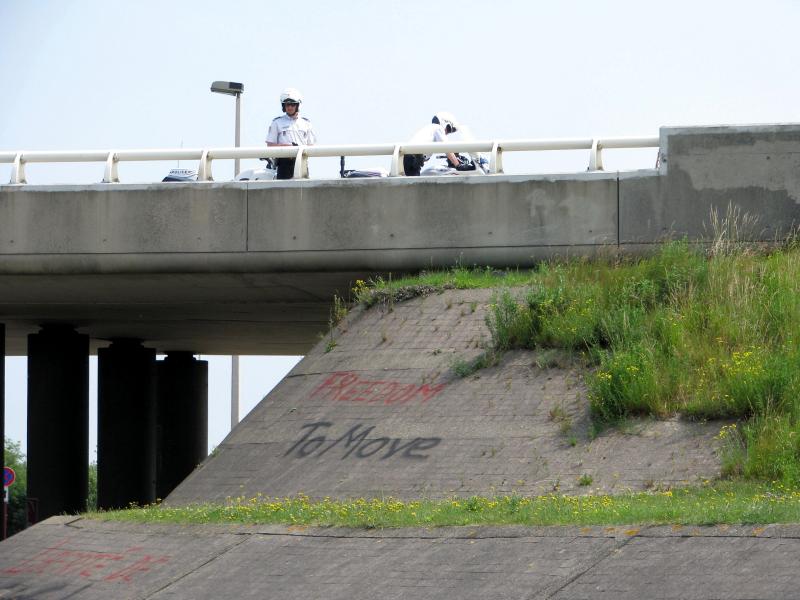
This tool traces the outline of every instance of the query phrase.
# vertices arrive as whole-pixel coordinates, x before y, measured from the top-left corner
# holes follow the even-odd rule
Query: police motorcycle
[[[273,158],[263,158],[258,160],[264,161],[264,166],[254,169],[250,169],[242,171],[235,177],[235,181],[247,181],[272,180],[276,178],[277,174],[277,164]]]
[[[425,164],[420,172],[420,176],[439,176],[462,175],[489,174],[489,159],[481,153],[456,153],[455,155],[459,162],[459,166],[455,167],[451,165],[446,155],[442,154],[433,155]]]
[[[190,182],[197,181],[197,171],[193,169],[176,168],[170,170],[167,176],[162,179],[162,182]]]
[[[264,167],[246,170],[241,172],[235,177],[234,181],[267,180],[275,179],[277,169],[271,159],[261,159],[270,162]],[[194,182],[198,181],[198,171],[193,169],[176,168],[170,170],[168,174],[162,180],[162,182]]]
[[[420,172],[420,176],[436,176],[489,174],[489,160],[481,154],[459,154],[455,157],[461,162],[458,168],[451,166],[445,154],[435,155],[430,158]],[[340,177],[347,178],[388,177],[389,171],[381,167],[369,170],[359,170],[345,169],[345,159],[343,155],[340,159]]]

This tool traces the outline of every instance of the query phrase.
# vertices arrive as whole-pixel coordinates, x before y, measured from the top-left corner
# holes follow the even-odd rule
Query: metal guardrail
[[[211,168],[213,160],[227,159],[296,158],[294,178],[308,178],[308,158],[350,156],[391,156],[390,176],[404,176],[403,156],[407,154],[428,154],[452,152],[490,153],[489,173],[503,174],[502,155],[506,152],[569,150],[590,150],[588,171],[602,170],[602,149],[615,149],[659,147],[659,137],[637,137],[519,140],[442,142],[421,144],[333,145],[286,147],[264,146],[253,147],[193,149],[96,150],[74,151],[0,151],[0,162],[13,164],[9,184],[26,184],[25,165],[29,163],[74,162],[105,162],[103,183],[119,183],[118,163],[131,161],[198,160],[198,181],[213,181]]]

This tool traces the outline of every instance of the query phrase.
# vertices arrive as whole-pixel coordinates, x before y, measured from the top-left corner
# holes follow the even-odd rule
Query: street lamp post
[[[245,88],[242,83],[223,81],[214,81],[211,86],[210,90],[215,93],[218,93],[235,96],[236,100],[235,107],[235,147],[240,147],[240,118],[241,96]],[[237,157],[234,164],[234,177],[238,176],[240,169],[240,161]]]
[[[243,83],[224,81],[214,81],[210,89],[212,92],[235,96],[236,100],[235,109],[235,147],[240,147],[240,118],[241,96],[244,90]],[[235,427],[239,420],[239,355],[231,355],[231,430]],[[240,161],[237,157],[234,163],[234,178],[240,173]]]

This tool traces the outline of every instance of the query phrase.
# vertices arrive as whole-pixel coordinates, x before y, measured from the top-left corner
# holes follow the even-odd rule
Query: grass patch
[[[520,286],[528,284],[534,276],[534,271],[520,270],[500,270],[489,267],[479,267],[469,268],[458,266],[448,270],[426,271],[414,276],[384,279],[380,277],[369,281],[358,280],[352,290],[352,295],[356,302],[368,307],[378,304],[388,305],[418,297],[442,292],[449,289],[479,289],[492,288],[499,285]],[[470,303],[470,311],[475,312],[477,303]]]
[[[131,521],[151,523],[203,524],[210,523],[273,524],[370,528],[484,525],[633,525],[656,524],[700,525],[721,524],[758,524],[800,522],[800,492],[777,483],[761,484],[719,482],[715,485],[672,490],[612,495],[569,496],[565,495],[476,497],[458,499],[402,501],[389,498],[343,502],[326,499],[315,502],[302,495],[285,499],[237,498],[224,505],[205,504],[179,508],[154,506],[117,511],[87,513],[87,518],[111,521]]]

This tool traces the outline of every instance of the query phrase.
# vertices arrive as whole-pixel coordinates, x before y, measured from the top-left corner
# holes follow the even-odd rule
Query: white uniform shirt
[[[410,143],[418,143],[420,144],[432,142],[444,142],[446,139],[446,133],[444,127],[440,124],[431,123],[417,131],[411,138]],[[432,157],[429,155],[425,155],[424,160],[428,160]]]
[[[270,125],[266,139],[266,143],[308,145],[314,145],[316,141],[316,137],[311,123],[307,118],[300,116],[293,118],[285,114],[274,119]]]
[[[440,124],[431,123],[416,132],[409,142],[414,143],[443,142],[446,138],[445,128]]]

